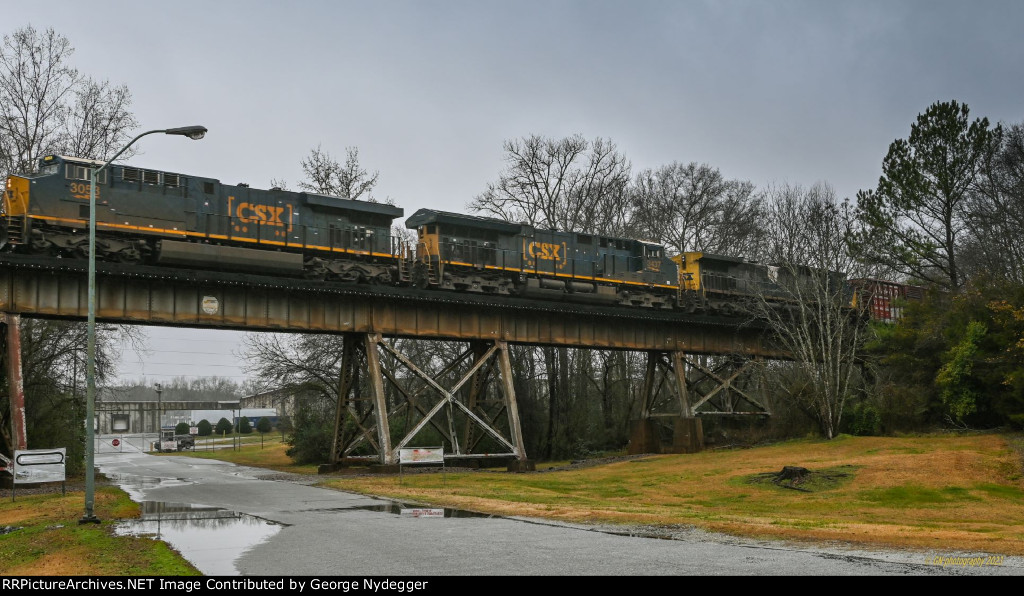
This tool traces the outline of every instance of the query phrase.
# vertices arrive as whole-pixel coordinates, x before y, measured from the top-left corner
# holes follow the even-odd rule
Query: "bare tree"
[[[34,171],[40,156],[51,153],[63,153],[85,158],[106,159],[124,144],[137,124],[130,110],[131,96],[126,87],[113,87],[107,82],[100,83],[81,75],[69,62],[74,50],[67,38],[50,29],[41,32],[29,26],[4,36],[0,54],[0,174]]]
[[[646,239],[661,242],[674,252],[699,251],[740,256],[756,254],[761,243],[760,216],[762,202],[750,182],[726,179],[718,169],[705,164],[674,162],[656,169],[646,169],[635,177],[631,193],[633,212],[632,231]]]
[[[346,147],[346,157],[344,165],[340,163],[327,152],[319,146],[311,150],[309,156],[300,163],[309,181],[299,183],[299,189],[349,199],[358,199],[376,202],[371,193],[378,181],[380,173],[376,171],[370,174],[360,166],[358,155],[357,147]]]
[[[983,176],[968,204],[967,226],[970,233],[964,243],[964,267],[970,275],[984,273],[1000,277],[1019,284],[1024,284],[1024,189],[1024,124],[1016,124],[1000,130],[994,141],[994,145],[984,165]]]
[[[776,286],[765,289],[754,307],[757,317],[768,323],[779,346],[793,358],[789,363],[775,363],[769,370],[777,376],[776,386],[803,411],[817,422],[824,436],[830,439],[838,434],[846,402],[854,394],[859,368],[859,356],[867,330],[864,319],[851,309],[852,295],[846,282],[847,274],[858,274],[845,241],[853,226],[854,216],[849,204],[836,202],[834,191],[827,185],[818,184],[808,189],[789,185],[768,189],[765,221]]]
[[[468,205],[471,210],[508,221],[523,222],[540,228],[624,236],[631,216],[631,205],[629,199],[630,163],[610,139],[585,140],[580,134],[557,140],[533,135],[519,140],[509,140],[504,143],[506,165],[497,182],[492,183]],[[546,347],[526,354],[543,357],[547,398],[547,424],[544,451],[547,457],[570,454],[580,445],[587,424],[581,407],[586,401],[577,397],[593,365],[592,352]],[[524,434],[537,436],[542,432],[539,426],[531,427],[528,419],[524,421]]]
[[[65,133],[59,152],[74,156],[82,156],[105,160],[122,148],[130,139],[130,132],[137,127],[137,123],[130,110],[131,94],[126,86],[113,86],[107,81],[98,82],[90,78],[86,78],[74,89],[75,101],[63,127]],[[119,159],[126,159],[134,155],[133,147]]]
[[[74,50],[69,40],[51,29],[42,32],[28,26],[3,36],[0,48],[0,175],[34,172],[41,156],[52,153],[69,154],[86,158],[101,159],[109,157],[125,142],[136,123],[129,109],[131,97],[126,87],[113,87],[107,82],[99,83],[82,75],[69,63]],[[21,328],[28,432],[35,444],[80,446],[84,430],[84,388],[79,387],[79,378],[84,370],[86,326],[82,323],[50,322],[24,319]],[[101,383],[113,368],[113,344],[122,340],[138,343],[138,331],[130,326],[112,327],[101,326],[97,335],[97,376]],[[10,410],[6,405],[0,405],[0,419]],[[1,382],[0,393],[6,392],[7,382]],[[10,448],[6,435],[4,449]],[[78,460],[69,454],[68,462]],[[5,419],[2,428],[10,428]]]
[[[504,142],[506,169],[501,173],[497,182],[488,184],[487,189],[470,202],[468,209],[508,221],[523,222],[534,226],[569,231],[611,234],[623,233],[629,217],[628,189],[630,165],[611,140],[597,138],[590,143],[580,135],[559,139],[549,139],[535,135],[518,140]]]

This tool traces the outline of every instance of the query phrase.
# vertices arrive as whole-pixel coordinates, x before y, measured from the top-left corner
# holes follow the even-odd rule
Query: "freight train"
[[[404,222],[416,235],[415,243],[402,241],[391,232],[394,221],[404,215],[403,209],[392,205],[274,188],[266,190],[222,183],[217,179],[111,164],[100,173],[96,188],[97,259],[118,262],[248,272],[347,282],[409,286],[465,292],[730,315],[742,313],[755,296],[786,300],[774,268],[738,258],[694,252],[669,257],[663,245],[629,238],[541,229],[530,225],[429,209],[419,210]],[[90,171],[102,163],[50,154],[40,160],[38,174],[7,177],[0,215],[0,251],[87,259],[90,185]]]

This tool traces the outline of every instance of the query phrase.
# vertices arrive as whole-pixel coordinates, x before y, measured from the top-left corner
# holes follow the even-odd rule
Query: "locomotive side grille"
[[[179,175],[170,173],[165,173],[163,176],[165,186],[174,187],[179,186]]]
[[[159,172],[151,171],[143,171],[143,182],[149,184],[159,184],[160,178]]]
[[[135,182],[139,181],[140,177],[140,170],[133,168],[129,168],[125,167],[122,171],[122,179],[126,181],[131,181]]]

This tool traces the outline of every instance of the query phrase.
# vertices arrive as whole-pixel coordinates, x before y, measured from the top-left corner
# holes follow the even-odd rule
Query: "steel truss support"
[[[384,466],[398,463],[400,450],[424,440],[420,435],[426,430],[430,446],[444,443],[446,458],[510,457],[526,462],[507,344],[502,341],[471,341],[468,348],[445,364],[435,376],[430,375],[397,348],[378,334],[346,333],[343,339],[343,350],[331,463],[336,465],[356,460],[376,460]],[[454,373],[458,378],[448,389],[441,383]],[[493,381],[499,397],[487,397]],[[382,366],[382,359],[391,363],[392,367]]]
[[[703,363],[694,358],[684,358],[689,370],[687,380],[692,392],[698,397],[692,407],[698,415],[770,415],[770,411],[764,404],[763,396],[764,392],[763,380],[758,373],[763,363],[762,357],[721,356],[705,358]]]
[[[631,430],[630,453],[659,453],[664,452],[683,453],[699,451],[703,448],[703,430],[699,415],[769,415],[768,409],[752,395],[751,378],[757,367],[756,360],[742,357],[716,357],[713,364],[699,361],[680,351],[647,351],[648,355],[640,420],[634,422]],[[662,447],[667,435],[671,435],[671,447]],[[671,425],[662,424],[671,419]]]
[[[2,355],[3,359],[6,363],[6,371],[10,409],[9,415],[11,422],[10,428],[0,428],[5,443],[13,450],[22,450],[27,449],[27,434],[22,363],[21,357],[20,322],[20,315],[7,313],[0,313],[0,326],[5,328],[3,335],[5,349]]]

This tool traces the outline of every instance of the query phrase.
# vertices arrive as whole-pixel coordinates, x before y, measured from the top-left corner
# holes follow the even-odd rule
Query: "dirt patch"
[[[845,465],[821,470],[812,470],[798,466],[784,466],[781,470],[751,475],[747,477],[747,482],[751,484],[771,484],[786,489],[795,490],[801,492],[818,492],[835,488],[853,477],[856,467],[851,465]]]

